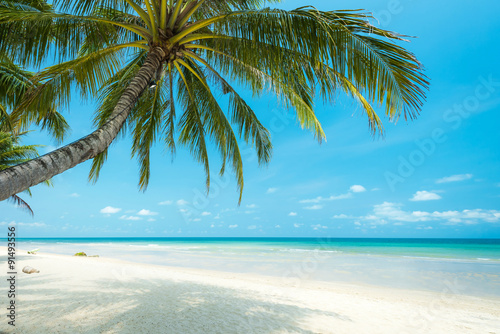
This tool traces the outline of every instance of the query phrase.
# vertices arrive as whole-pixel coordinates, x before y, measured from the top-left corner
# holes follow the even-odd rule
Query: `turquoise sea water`
[[[357,283],[423,290],[443,291],[450,288],[457,293],[494,297],[500,297],[500,239],[361,239],[317,238],[42,238],[38,239],[18,239],[18,248],[29,250],[39,248],[41,252],[67,254],[83,251],[90,255],[94,254],[136,262],[173,266],[251,273],[276,276],[298,284],[311,280]]]

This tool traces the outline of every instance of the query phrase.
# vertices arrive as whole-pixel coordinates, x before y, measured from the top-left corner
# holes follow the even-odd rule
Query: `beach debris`
[[[79,253],[75,253],[74,256],[90,257],[99,257],[99,255],[88,255],[84,252],[77,252]]]
[[[29,254],[37,255],[35,254],[40,250],[38,248],[27,252]]]
[[[84,252],[78,252],[73,255],[75,256],[85,256],[86,258],[87,254]]]
[[[39,273],[40,271],[34,268],[29,266],[26,266],[21,270],[25,273],[30,274],[35,273]]]

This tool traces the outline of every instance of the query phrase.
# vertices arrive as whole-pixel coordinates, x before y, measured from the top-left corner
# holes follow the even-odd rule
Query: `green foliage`
[[[12,166],[17,165],[38,156],[37,149],[38,145],[19,145],[21,137],[27,133],[19,133],[16,137],[12,133],[0,132],[0,170],[6,169]],[[22,209],[26,209],[32,216],[33,212],[30,206],[22,199],[18,195],[13,195],[8,200],[12,202]],[[2,124],[0,121],[0,127]]]
[[[47,130],[55,139],[61,142],[69,129],[69,126],[64,118],[56,109],[57,105],[50,99],[38,100],[28,107],[25,107],[31,93],[42,88],[42,84],[36,83],[33,73],[25,70],[15,64],[7,58],[0,55],[0,124],[2,124],[1,130],[11,131],[15,128],[26,129],[29,125],[34,123],[42,128]],[[55,96],[56,92],[50,90],[44,91]],[[7,109],[15,110],[9,114]]]
[[[99,105],[95,119],[97,126],[105,124],[112,116],[125,89],[144,63],[147,53],[160,47],[166,55],[153,79],[153,88],[144,91],[134,106],[121,132],[129,129],[133,139],[132,153],[140,162],[139,187],[145,190],[150,178],[150,151],[155,142],[163,142],[168,150],[174,155],[177,142],[187,147],[205,170],[207,190],[210,184],[210,170],[207,143],[213,143],[220,153],[222,164],[220,172],[224,174],[227,162],[236,174],[240,195],[243,187],[243,166],[238,144],[240,139],[254,146],[261,164],[268,163],[273,153],[270,134],[259,121],[256,114],[231,85],[237,84],[251,90],[255,96],[273,91],[283,108],[295,111],[299,125],[311,130],[320,143],[326,137],[315,113],[315,101],[334,102],[340,91],[353,97],[365,112],[372,133],[383,133],[382,121],[374,109],[381,106],[390,120],[397,120],[403,113],[405,118],[414,118],[420,111],[428,84],[421,65],[414,55],[397,44],[408,37],[371,25],[371,14],[359,10],[320,11],[312,7],[304,7],[289,11],[262,7],[274,1],[252,0],[124,0],[56,0],[53,5],[38,7],[9,1],[0,3],[0,53],[23,64],[39,64],[55,53],[59,63],[42,71],[30,79],[32,84],[14,113],[17,127],[48,118],[47,127],[57,128],[62,119],[51,111],[68,106],[72,91],[77,88],[83,97],[97,99]],[[95,157],[89,177],[95,181],[108,154],[106,150]]]
[[[0,55],[0,171],[22,163],[38,156],[37,149],[40,145],[20,145],[20,139],[28,132],[17,132],[15,124],[21,119],[25,119],[26,115],[22,115],[19,119],[7,110],[17,107],[28,90],[34,86],[32,81],[33,73],[25,70]],[[43,128],[48,128],[53,135],[61,140],[68,127],[67,123],[61,115],[57,112],[51,110],[42,117],[40,113],[34,121]],[[18,206],[33,215],[30,205],[17,195],[13,195],[8,199]],[[46,185],[51,185],[51,181],[46,181]],[[27,192],[31,197],[31,192],[27,188]]]

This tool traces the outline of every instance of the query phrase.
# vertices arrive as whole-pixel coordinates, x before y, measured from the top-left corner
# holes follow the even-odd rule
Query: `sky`
[[[279,6],[288,10],[310,4],[321,10],[352,9],[362,8],[373,13],[382,28],[417,37],[402,45],[412,51],[425,66],[425,73],[430,79],[430,89],[419,117],[413,121],[399,120],[396,125],[383,116],[386,133],[384,138],[373,138],[359,106],[349,98],[340,95],[333,106],[316,101],[316,111],[326,133],[327,142],[319,145],[310,131],[301,129],[291,111],[283,110],[270,95],[253,100],[249,92],[239,90],[271,133],[274,147],[272,161],[266,166],[258,166],[256,154],[242,142],[245,184],[242,202],[238,206],[238,194],[234,174],[229,171],[221,178],[214,174],[210,193],[206,195],[203,167],[195,162],[186,149],[179,148],[174,160],[159,143],[153,150],[150,184],[146,192],[138,191],[138,162],[130,158],[130,138],[121,138],[111,146],[108,160],[96,185],[86,181],[91,162],[86,162],[54,178],[54,187],[38,186],[32,188],[33,197],[21,194],[35,212],[33,217],[8,202],[0,202],[0,226],[16,222],[19,237],[339,237],[500,238],[500,70],[498,63],[500,22],[497,18],[500,3],[490,0],[479,6],[475,2],[392,0],[375,1],[353,0],[346,1],[286,0]],[[91,121],[95,106],[91,101],[81,101],[75,94],[69,113],[64,113],[73,130],[65,145],[87,134],[93,129]],[[58,146],[45,133],[34,131],[23,144],[44,144],[39,153],[46,153]],[[221,165],[215,152],[211,158],[212,170]]]

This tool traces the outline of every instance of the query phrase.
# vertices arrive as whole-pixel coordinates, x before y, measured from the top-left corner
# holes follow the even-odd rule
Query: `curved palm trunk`
[[[119,100],[109,120],[101,127],[86,137],[40,157],[4,170],[0,171],[0,202],[26,189],[51,178],[91,158],[104,151],[112,142],[125,122],[132,108],[140,95],[154,76],[165,56],[164,50],[155,47],[149,52],[144,64],[129,85]]]

